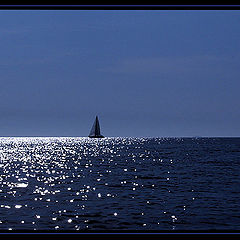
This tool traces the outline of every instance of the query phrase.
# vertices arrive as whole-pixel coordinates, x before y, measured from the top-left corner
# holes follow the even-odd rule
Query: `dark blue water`
[[[170,231],[183,230],[240,230],[240,143],[240,138],[109,138],[99,139],[77,138],[0,138],[0,230],[69,230],[74,231],[97,230],[146,230]]]

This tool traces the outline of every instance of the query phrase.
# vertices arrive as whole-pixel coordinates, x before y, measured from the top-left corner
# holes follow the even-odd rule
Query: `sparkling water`
[[[113,138],[95,139],[71,137],[18,137],[14,138],[0,138],[0,230],[59,231],[108,231],[135,230],[140,231],[213,230],[240,230],[240,177],[240,138],[125,138],[119,137]]]

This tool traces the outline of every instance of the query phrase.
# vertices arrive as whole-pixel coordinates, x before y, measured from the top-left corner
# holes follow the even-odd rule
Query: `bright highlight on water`
[[[235,230],[240,228],[239,221],[239,159],[240,138],[107,138],[100,139],[64,137],[20,138],[0,138],[0,230],[18,230],[43,231],[48,230],[95,231],[102,230],[106,231],[137,230],[151,231],[182,230]]]

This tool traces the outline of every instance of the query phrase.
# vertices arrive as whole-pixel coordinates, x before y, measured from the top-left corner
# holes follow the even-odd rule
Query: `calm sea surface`
[[[0,138],[0,230],[69,230],[73,231],[92,230],[116,230],[151,230],[240,230],[240,138],[111,138],[97,139],[66,137],[55,138]]]

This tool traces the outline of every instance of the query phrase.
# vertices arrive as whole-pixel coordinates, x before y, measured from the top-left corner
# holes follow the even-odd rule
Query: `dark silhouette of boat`
[[[102,136],[100,132],[100,127],[98,117],[97,115],[93,125],[89,135],[88,137],[91,138],[104,138],[103,134]]]

